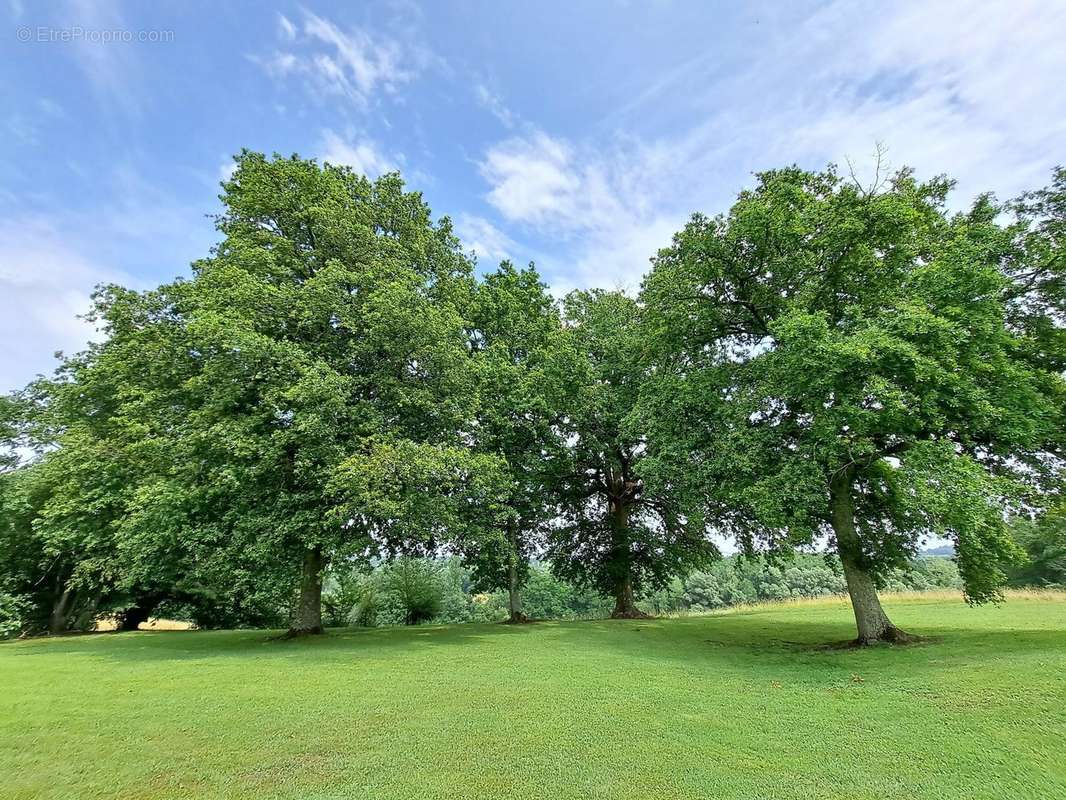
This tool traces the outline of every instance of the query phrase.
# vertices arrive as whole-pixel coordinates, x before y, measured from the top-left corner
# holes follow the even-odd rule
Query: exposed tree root
[[[295,629],[291,628],[284,633],[271,637],[270,640],[275,641],[285,641],[319,635],[323,635],[325,630],[321,627],[307,629]]]
[[[651,619],[652,616],[635,607],[628,609],[617,609],[611,613],[611,619]]]
[[[926,638],[905,632],[893,625],[889,625],[878,637],[858,638],[850,642],[851,647],[861,647],[872,646],[881,644],[904,645],[920,643],[927,640]]]

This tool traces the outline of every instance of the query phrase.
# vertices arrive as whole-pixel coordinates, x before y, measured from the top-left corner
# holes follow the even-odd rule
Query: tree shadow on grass
[[[524,652],[526,647],[512,648],[525,637],[539,638],[530,654],[538,657],[555,649],[561,660],[594,656],[617,660],[687,664],[704,668],[714,665],[733,670],[762,669],[838,670],[842,667],[878,663],[923,664],[943,654],[957,664],[975,661],[997,652],[1026,653],[1061,652],[1066,645],[1066,629],[1003,629],[940,627],[914,630],[930,639],[918,645],[848,649],[832,647],[853,632],[846,622],[800,618],[784,620],[737,614],[670,619],[545,622],[535,625],[476,624],[367,629],[332,629],[324,635],[276,641],[276,631],[155,631],[27,641],[0,645],[0,658],[69,655],[132,664],[160,661],[199,661],[224,659],[285,660],[296,658],[324,666],[332,662],[355,663],[363,659],[398,658],[424,654],[427,650],[456,651],[440,657],[462,656],[462,649],[471,645],[481,658],[496,645],[512,652]]]
[[[426,625],[403,627],[329,629],[320,635],[285,638],[279,630],[162,631],[110,632],[72,637],[44,637],[0,643],[0,657],[52,657],[70,654],[117,661],[188,660],[230,658],[288,658],[301,655],[346,656],[355,657],[405,651],[415,651],[428,647],[459,647],[467,643],[511,635],[520,635],[541,625],[504,625],[481,623],[460,625]]]
[[[707,658],[737,665],[748,664],[794,666],[807,670],[823,667],[835,669],[841,665],[877,663],[924,664],[943,656],[957,663],[979,663],[991,654],[1009,653],[1013,656],[1033,654],[1061,654],[1066,648],[1066,629],[1002,629],[958,626],[918,627],[913,632],[923,637],[922,641],[906,645],[885,644],[868,647],[844,647],[852,642],[853,629],[850,625],[818,620],[769,621],[765,624],[734,624],[731,617],[705,617],[676,620],[655,620],[635,625],[621,625],[623,635],[603,635],[598,637],[597,645],[639,658],[660,661],[700,661]],[[594,627],[603,628],[616,623],[593,623]]]

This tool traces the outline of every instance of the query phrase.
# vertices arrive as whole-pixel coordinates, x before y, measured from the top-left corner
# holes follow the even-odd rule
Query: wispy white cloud
[[[60,350],[70,353],[81,349],[96,335],[93,326],[77,317],[89,311],[91,290],[99,283],[118,282],[131,283],[130,277],[89,260],[70,243],[68,233],[47,219],[31,216],[0,222],[0,379],[0,391],[9,391],[20,387],[54,362],[53,353]]]
[[[395,160],[384,154],[376,143],[368,138],[361,138],[351,135],[343,136],[330,129],[324,129],[320,138],[319,157],[321,161],[340,166],[349,166],[356,172],[371,178],[375,178],[384,173],[398,170],[403,161],[402,155],[398,156]]]
[[[65,112],[62,106],[49,98],[45,97],[40,97],[37,102],[38,106],[43,113],[50,117],[60,118],[65,116]]]
[[[922,177],[945,172],[959,181],[958,205],[986,189],[1007,197],[1045,182],[1066,141],[1066,95],[1058,85],[1066,71],[1066,5],[1032,2],[1004,4],[955,2],[852,5],[841,1],[821,8],[797,26],[773,31],[772,45],[753,50],[731,69],[701,55],[660,77],[611,118],[617,129],[637,130],[681,93],[691,114],[650,139],[604,131],[570,140],[537,130],[502,140],[487,149],[478,167],[489,188],[485,199],[509,222],[530,229],[557,246],[546,268],[554,281],[579,285],[637,285],[651,258],[692,211],[723,212],[753,171],[797,162],[809,168],[850,159],[861,169],[871,164],[876,143],[885,143],[891,167],[914,166]]]
[[[33,145],[37,144],[37,129],[35,125],[23,115],[16,112],[7,118],[6,125],[6,129],[9,135],[14,139],[24,144]]]
[[[488,220],[483,217],[463,212],[455,219],[455,230],[467,251],[472,251],[483,266],[488,266],[492,263],[511,259],[518,250],[518,245],[506,234]]]
[[[98,97],[134,117],[142,112],[143,95],[137,83],[137,76],[142,73],[137,67],[137,48],[124,43],[94,41],[91,37],[85,36],[74,40],[63,51],[70,54]],[[115,0],[69,0],[56,11],[55,19],[65,29],[80,28],[86,31],[130,31],[131,27]]]
[[[810,162],[868,155],[877,140],[886,143],[892,164],[913,166],[923,174],[946,172],[959,180],[962,196],[990,188],[1009,195],[1044,179],[1066,133],[1066,99],[1057,76],[1066,72],[1066,50],[1058,44],[1066,35],[1066,5],[1031,2],[1000,4],[953,1],[935,4],[912,2],[875,7],[837,2],[812,15],[770,54],[753,60],[750,69],[714,87],[715,97],[730,110],[728,117],[738,138],[749,143],[743,150],[748,161],[757,152],[778,162],[785,159]]]
[[[525,137],[512,137],[490,148],[479,168],[491,188],[485,198],[506,219],[554,241],[568,243],[569,255],[542,263],[557,292],[588,285],[634,288],[655,250],[668,244],[672,233],[683,221],[685,215],[669,202],[668,190],[669,172],[662,167],[669,154],[661,148],[630,140],[616,140],[608,147],[580,146],[537,130]]]
[[[279,13],[278,17],[279,33],[280,37],[286,41],[294,41],[297,35],[297,28],[285,15]]]
[[[0,393],[14,389],[55,365],[52,355],[57,349],[70,353],[82,349],[94,335],[94,327],[76,317],[90,309],[90,295],[97,284],[115,282],[136,289],[166,281],[186,272],[191,260],[207,255],[216,235],[205,213],[212,208],[185,202],[152,181],[149,173],[126,161],[113,169],[92,171],[94,183],[107,187],[106,200],[80,210],[23,211],[27,197],[11,198],[11,209],[0,222]],[[46,196],[35,200],[34,206],[56,206]]]
[[[571,145],[540,131],[530,136],[510,138],[490,148],[480,166],[481,175],[492,185],[486,199],[509,220],[541,226],[576,227],[583,223],[578,217],[578,207],[581,203],[581,179]]]
[[[236,161],[231,157],[227,157],[222,162],[219,167],[217,174],[217,181],[222,182],[229,181],[236,169]]]
[[[480,106],[489,111],[505,127],[510,129],[516,126],[520,120],[519,116],[509,108],[500,96],[483,83],[477,83],[474,89],[476,98]]]
[[[301,22],[295,23],[283,15],[278,18],[280,47],[267,56],[251,56],[271,76],[280,79],[302,77],[311,93],[321,96],[344,96],[359,107],[364,107],[379,93],[394,93],[399,85],[411,80],[425,62],[422,53],[405,47],[398,41],[383,35],[373,35],[360,28],[343,29],[329,20],[304,10]]]
[[[683,87],[693,108],[707,119],[671,139],[695,176],[728,160],[753,170],[792,161],[804,163],[867,157],[878,140],[885,143],[895,166],[910,165],[925,174],[949,172],[968,195],[990,188],[1009,195],[1045,178],[1066,131],[1066,94],[1060,90],[1058,76],[1066,72],[1066,49],[1058,45],[1066,35],[1066,5],[1035,2],[1002,4],[950,0],[935,4],[912,2],[885,4],[837,2],[822,7],[798,25],[780,33],[772,46],[751,52],[740,69],[715,72],[715,64],[699,58],[642,97],[618,123],[633,124]]]

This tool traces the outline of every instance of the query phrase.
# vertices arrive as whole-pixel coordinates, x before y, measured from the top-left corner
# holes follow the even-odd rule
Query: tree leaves
[[[1056,468],[1063,428],[1063,377],[1027,356],[1038,346],[1012,319],[1009,285],[1017,285],[1020,256],[1009,228],[998,227],[983,197],[969,215],[948,216],[943,207],[950,182],[917,183],[907,170],[894,176],[877,192],[841,180],[834,170],[814,174],[793,168],[760,174],[756,188],[742,193],[728,215],[712,220],[697,215],[660,256],[642,288],[652,379],[641,402],[656,449],[671,456],[655,462],[662,479],[688,484],[720,527],[750,547],[810,546],[827,534],[827,486],[844,469],[854,476],[855,501],[867,570],[879,576],[912,555],[922,537],[935,533],[955,538],[968,598],[978,602],[994,598],[1015,551],[1005,532],[1004,516],[1018,506],[1023,484],[1034,484]],[[1054,246],[1047,221],[1024,228],[1047,245],[1028,240],[1031,257],[1045,265]],[[1037,193],[1020,213],[1052,216],[1053,194]]]

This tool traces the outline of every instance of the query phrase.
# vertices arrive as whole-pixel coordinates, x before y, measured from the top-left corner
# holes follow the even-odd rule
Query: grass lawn
[[[839,600],[741,610],[714,616],[653,620],[490,625],[342,631],[308,641],[268,641],[264,632],[137,632],[0,644],[0,798],[551,798],[816,798],[995,798],[1066,798],[1066,599],[1012,597],[1004,606],[972,609],[955,599],[888,599],[887,607],[898,625],[937,640],[912,647],[841,651],[818,646],[854,636],[850,609]]]

